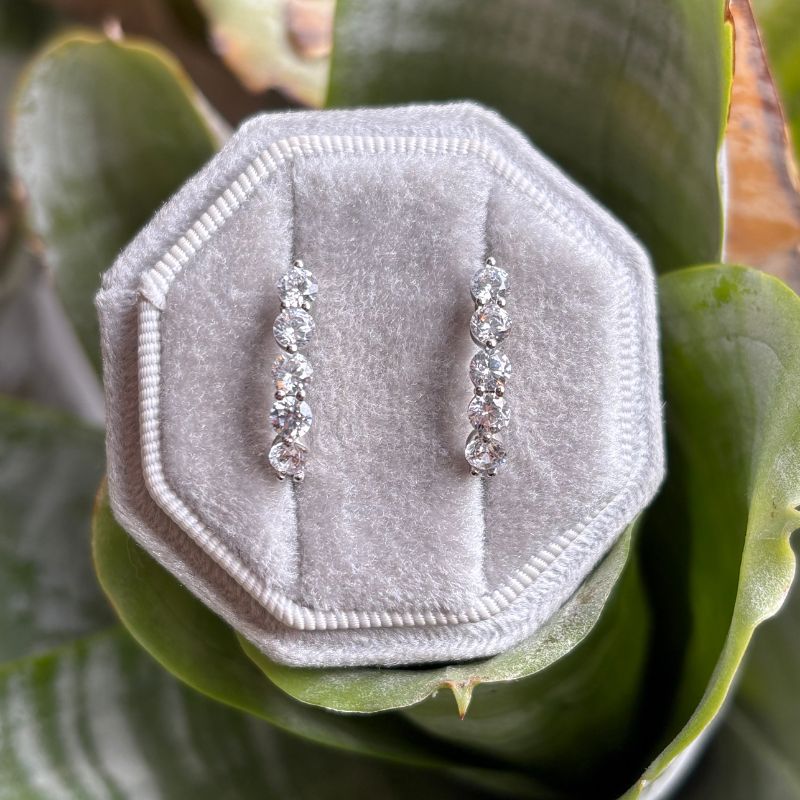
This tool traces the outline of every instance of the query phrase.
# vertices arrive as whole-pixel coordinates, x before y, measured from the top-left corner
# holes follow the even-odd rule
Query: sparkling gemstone
[[[495,266],[488,264],[474,273],[470,286],[473,299],[480,304],[484,304],[501,299],[505,299],[510,289],[510,281],[508,273],[504,270]]]
[[[479,431],[473,431],[468,438],[465,448],[465,457],[470,466],[482,474],[493,473],[506,462],[506,449],[502,441],[496,437]]]
[[[480,307],[474,312],[470,321],[470,331],[473,338],[478,344],[485,346],[491,339],[498,343],[506,337],[511,327],[511,321],[507,312],[494,303],[490,303]]]
[[[511,362],[505,354],[495,351],[490,352],[480,351],[474,355],[470,364],[470,377],[474,386],[481,391],[493,392],[499,387],[504,386],[507,379],[511,374]]]
[[[298,441],[288,440],[279,436],[274,441],[269,451],[268,458],[271,465],[279,474],[294,477],[303,473],[307,458],[308,452],[307,448]]]
[[[307,433],[312,423],[312,412],[309,404],[305,401],[291,395],[274,401],[270,414],[270,421],[273,429],[287,439],[295,439]]]
[[[468,418],[473,427],[484,432],[496,432],[506,427],[509,423],[509,409],[505,398],[494,395],[475,395],[468,407]]]
[[[276,390],[288,394],[294,394],[303,389],[306,381],[312,376],[313,370],[309,361],[304,355],[297,353],[291,355],[282,353],[276,359],[272,367],[272,375],[274,379]]]
[[[289,308],[281,312],[275,320],[273,331],[276,340],[281,347],[288,349],[295,347],[301,347],[310,341],[315,330],[315,324],[313,318],[305,310],[297,308]]]
[[[315,277],[309,270],[298,266],[292,266],[278,281],[278,290],[282,303],[287,307],[299,308],[306,302],[313,302],[318,292],[318,285]]]

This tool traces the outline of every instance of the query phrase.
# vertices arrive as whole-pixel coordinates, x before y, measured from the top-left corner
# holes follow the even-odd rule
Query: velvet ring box
[[[114,514],[130,535],[219,615],[275,660],[294,665],[391,665],[462,660],[496,654],[531,634],[563,604],[655,493],[663,472],[654,276],[646,254],[628,232],[496,114],[469,103],[451,105],[262,115],[246,123],[215,158],[165,205],[106,273],[97,300],[102,329],[108,428],[109,491]],[[491,480],[471,476],[464,455],[470,397],[470,277],[489,254],[509,273],[514,286],[508,307],[514,326],[503,348],[514,366],[506,394],[512,414],[506,437],[509,463]],[[272,363],[279,351],[271,330],[280,308],[276,280],[298,256],[319,280],[315,338],[307,353],[316,370],[308,399],[315,413],[304,483],[279,482],[266,457],[271,441]]]

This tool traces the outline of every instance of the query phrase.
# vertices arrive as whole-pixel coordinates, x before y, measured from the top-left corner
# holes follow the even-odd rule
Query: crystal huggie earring
[[[482,349],[473,356],[470,365],[470,376],[475,394],[468,407],[468,418],[474,429],[467,439],[465,456],[474,476],[492,476],[506,463],[506,446],[498,434],[509,425],[509,410],[505,395],[506,381],[512,372],[509,358],[497,348],[510,332],[511,320],[505,308],[510,287],[509,273],[497,266],[494,258],[488,257],[485,263],[472,277],[470,287],[475,309],[470,321],[470,333],[473,341]]]

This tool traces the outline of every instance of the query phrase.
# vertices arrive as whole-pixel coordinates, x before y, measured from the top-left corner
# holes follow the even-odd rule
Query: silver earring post
[[[306,400],[307,386],[313,374],[311,363],[299,350],[309,344],[315,334],[315,322],[309,311],[317,295],[318,287],[316,279],[298,258],[279,279],[277,285],[282,310],[272,326],[275,339],[284,352],[279,354],[272,367],[275,390],[270,415],[270,423],[276,435],[269,450],[268,459],[281,481],[287,477],[299,483],[304,479],[308,450],[302,439],[310,430],[313,419],[311,408]]]
[[[475,394],[468,407],[468,417],[473,429],[466,442],[465,456],[474,476],[493,477],[506,461],[506,447],[499,435],[509,424],[509,411],[506,396],[506,382],[511,373],[511,365],[508,357],[498,348],[510,332],[511,320],[506,308],[510,284],[509,274],[497,266],[495,258],[489,257],[472,277],[470,287],[475,309],[470,321],[470,335],[480,349],[472,358],[469,371]]]

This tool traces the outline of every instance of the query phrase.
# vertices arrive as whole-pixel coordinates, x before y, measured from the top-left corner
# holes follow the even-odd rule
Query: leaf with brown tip
[[[208,18],[212,33],[212,42],[222,58],[246,88],[254,93],[275,87],[302,104],[321,107],[326,97],[331,46],[334,4],[332,0],[196,0]]]

